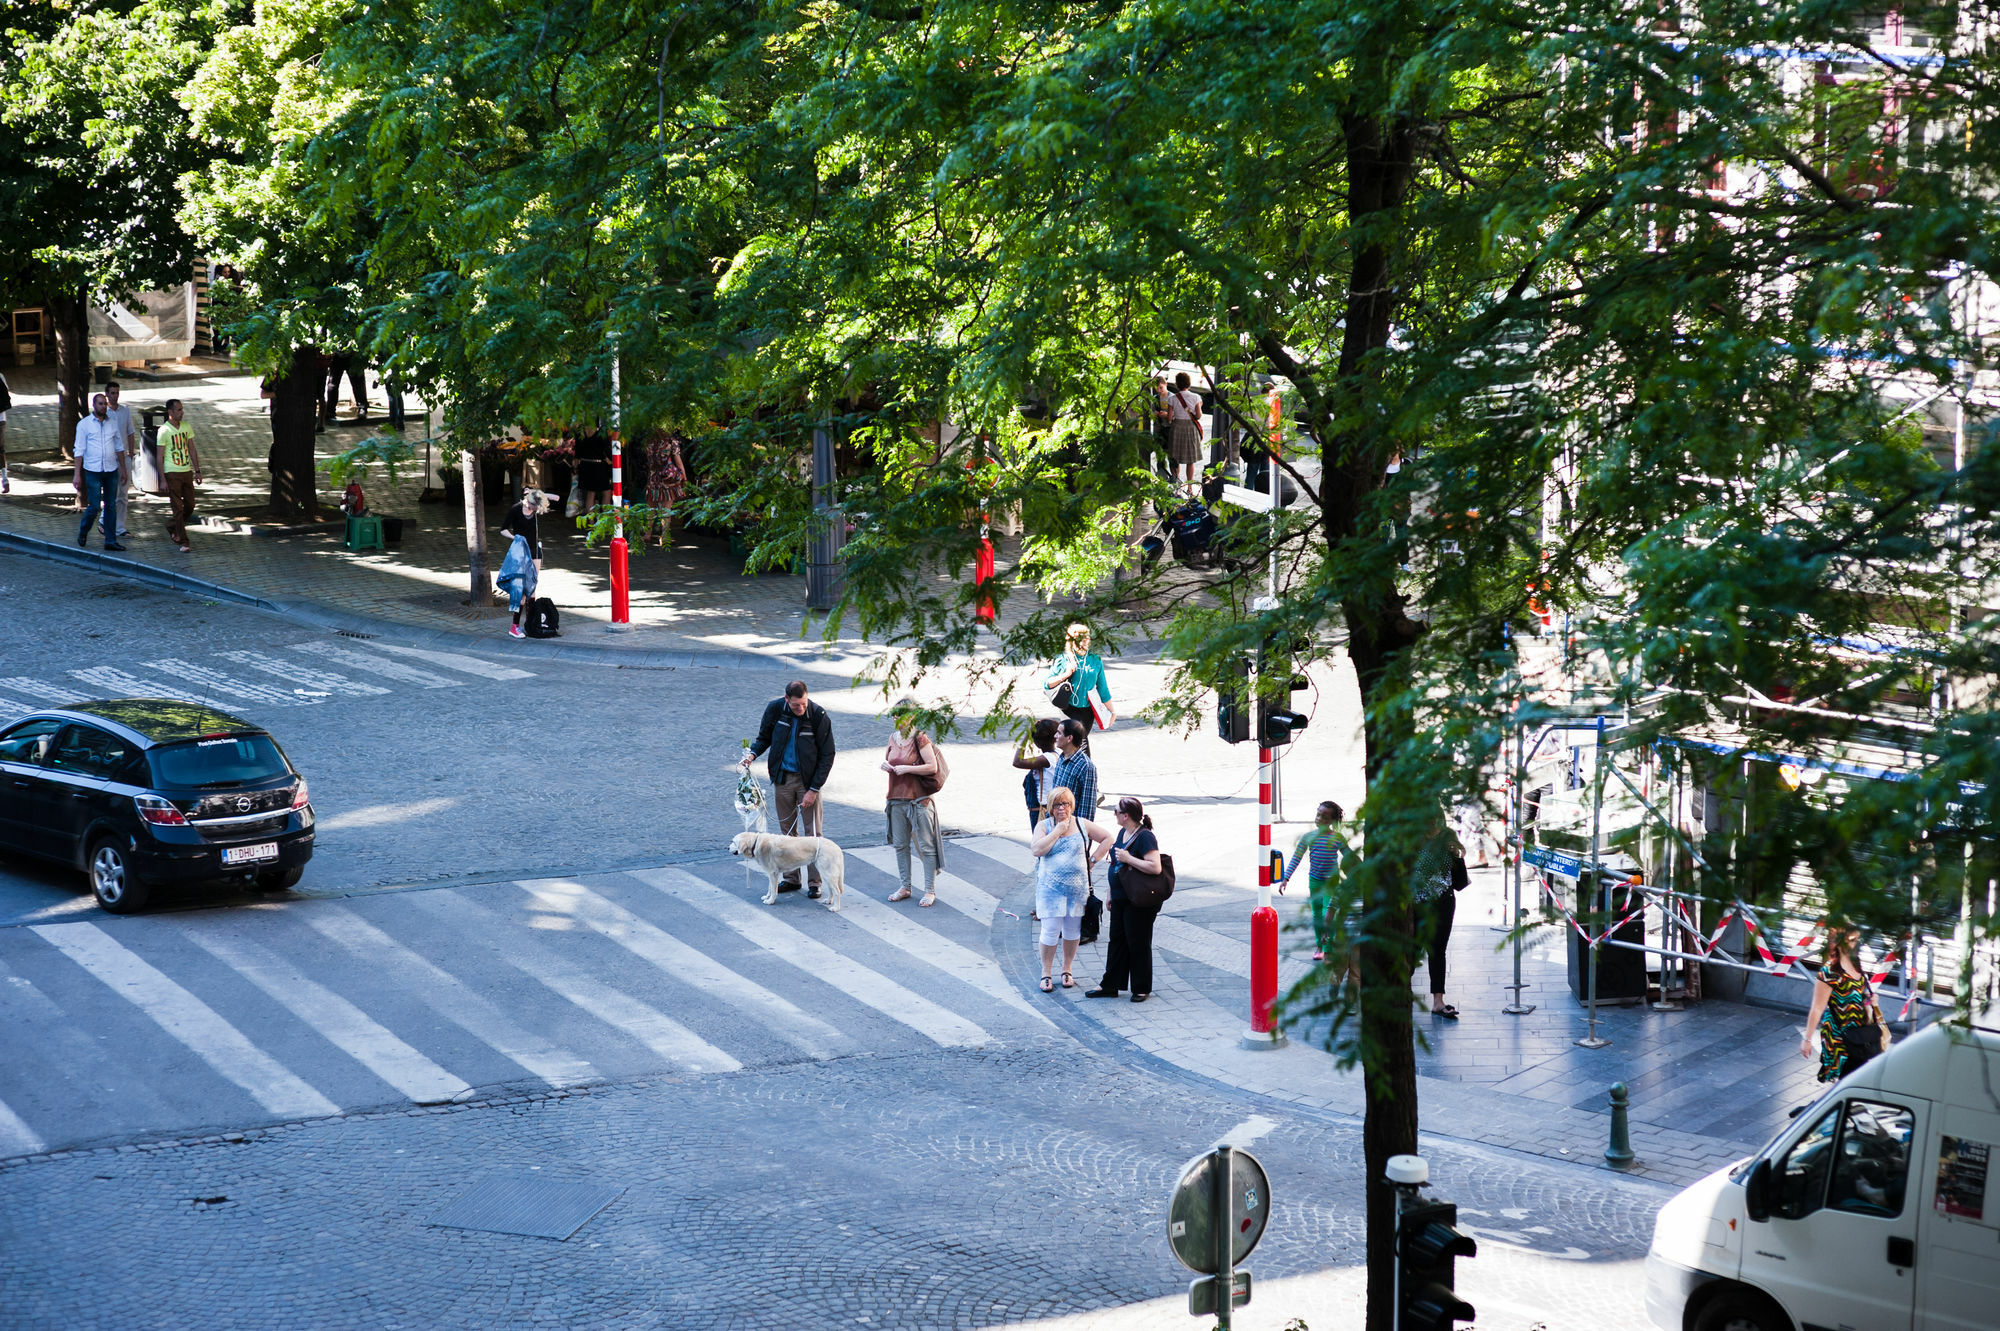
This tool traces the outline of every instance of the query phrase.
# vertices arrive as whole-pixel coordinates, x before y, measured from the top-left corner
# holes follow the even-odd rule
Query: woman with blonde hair
[[[1076,816],[1076,795],[1066,787],[1057,786],[1050,795],[1049,816],[1038,827],[1029,847],[1036,860],[1035,912],[1040,922],[1040,938],[1043,972],[1039,988],[1045,993],[1054,991],[1054,960],[1059,944],[1063,954],[1062,986],[1074,988],[1073,969],[1090,883],[1089,861],[1092,843],[1111,840],[1110,832]]]

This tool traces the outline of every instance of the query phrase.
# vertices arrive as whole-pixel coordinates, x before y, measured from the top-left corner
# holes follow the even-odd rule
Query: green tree
[[[343,175],[347,190],[331,197],[317,189],[320,178],[341,173],[316,147],[315,134],[340,114],[349,97],[321,69],[328,45],[353,19],[352,7],[332,0],[259,0],[252,19],[223,30],[182,95],[194,136],[216,148],[216,159],[181,179],[183,222],[210,254],[237,270],[242,289],[223,310],[236,340],[238,361],[271,380],[270,507],[281,516],[309,516],[316,510],[315,435],[326,353],[356,351],[368,316],[363,263],[372,232],[367,195]]]
[[[219,28],[243,7],[218,0],[74,5],[11,1],[0,12],[0,218],[0,289],[16,303],[45,305],[57,347],[58,445],[68,453],[78,418],[87,412],[90,377],[87,313],[90,302],[190,280],[196,251],[179,218],[179,178],[207,158],[207,147],[189,134],[178,96]]]

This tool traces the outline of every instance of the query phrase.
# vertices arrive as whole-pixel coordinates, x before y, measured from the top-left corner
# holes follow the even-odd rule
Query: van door
[[[1952,1102],[1940,1105],[1926,1160],[1921,1163],[1923,1191],[1917,1200],[1922,1209],[1923,1249],[1917,1274],[1919,1316],[1926,1331],[1989,1331],[2000,1319],[2000,1185],[1993,1182],[2000,1163],[2000,1114],[1966,1106],[1960,1098],[1991,1103],[1983,1068],[1974,1067],[1977,1078],[1959,1075],[1967,1064],[1990,1059],[2000,1063],[2000,1051],[1984,1050],[1969,1042],[1953,1050]]]
[[[1924,1142],[1930,1106],[1927,1100],[1873,1090],[1851,1094],[1829,1106],[1772,1166],[1770,1220],[1747,1223],[1741,1278],[1776,1297],[1802,1331],[1911,1331],[1914,1317],[1918,1187],[1911,1187],[1913,1151]]]

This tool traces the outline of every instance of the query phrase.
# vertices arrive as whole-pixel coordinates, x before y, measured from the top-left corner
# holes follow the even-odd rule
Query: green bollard
[[[1628,1118],[1628,1088],[1621,1082],[1610,1086],[1610,1141],[1603,1157],[1612,1168],[1623,1169],[1630,1167],[1635,1159],[1630,1142]]]

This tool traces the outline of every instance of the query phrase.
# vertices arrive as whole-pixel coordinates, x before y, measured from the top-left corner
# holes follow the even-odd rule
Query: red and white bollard
[[[622,523],[622,448],[618,429],[611,430],[612,464],[612,500],[614,511],[614,532],[609,548],[612,607],[612,624],[629,626],[629,550]]]
[[[1270,1011],[1278,993],[1279,920],[1272,899],[1272,789],[1273,755],[1271,748],[1259,746],[1258,905],[1251,917],[1251,969],[1250,976],[1251,1028],[1242,1040],[1246,1048],[1272,1049],[1284,1046],[1287,1038],[1276,1028]]]

